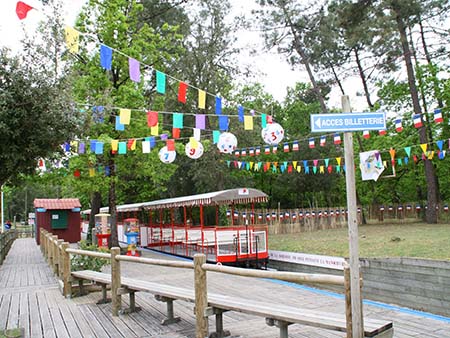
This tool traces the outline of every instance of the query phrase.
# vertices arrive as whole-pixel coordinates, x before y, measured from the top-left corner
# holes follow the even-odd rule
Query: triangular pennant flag
[[[420,144],[421,150],[422,148],[423,153],[426,153],[428,145],[429,144],[423,143],[425,144]]]
[[[72,53],[78,53],[79,47],[79,32],[75,29],[73,27],[67,26],[65,28],[65,39],[68,50]]]
[[[316,159],[312,161],[314,162],[313,163],[315,167],[318,165],[318,160]]]
[[[21,20],[25,19],[28,13],[34,7],[32,7],[21,1],[18,1],[16,5],[16,13],[19,19]]]
[[[330,175],[332,172],[332,167],[330,164],[328,167],[327,165],[327,170]]]
[[[135,82],[140,82],[140,63],[136,59],[129,57],[128,62],[129,60],[129,75],[131,80]]]
[[[404,161],[405,165],[407,165],[409,161],[409,157],[404,157]]]
[[[329,159],[328,158],[324,159],[325,168],[326,167],[328,167],[329,163]]]
[[[205,109],[206,103],[206,92],[203,90],[198,89],[198,108],[203,109]]]
[[[443,140],[438,140],[436,143],[439,149],[440,150],[442,151],[443,150],[443,146],[444,142]]]
[[[337,157],[336,160],[339,167],[341,164],[341,157]]]
[[[432,160],[434,156],[435,152],[436,151],[429,151],[428,154],[427,158],[430,160]]]
[[[407,147],[404,148],[404,149],[407,155],[407,157],[410,157],[411,153],[411,147],[409,146]]]
[[[131,114],[131,110],[129,109],[120,109],[120,123],[125,125],[129,125],[130,123]]]
[[[319,168],[319,173],[323,173],[321,174],[325,173],[324,167],[322,164]]]
[[[107,70],[111,70],[112,66],[112,49],[108,46],[102,44],[100,47],[100,61],[101,67],[102,67]]]
[[[392,148],[389,150],[389,151],[391,158],[392,161],[395,157],[396,151],[396,150]]]
[[[179,84],[178,95],[178,101],[184,103],[186,103],[186,97],[188,85],[184,82],[180,82]]]
[[[165,94],[166,88],[166,74],[163,73],[159,71],[156,71],[156,87],[157,92],[161,94]]]
[[[294,169],[298,169],[297,168],[298,161],[294,161],[292,162]]]

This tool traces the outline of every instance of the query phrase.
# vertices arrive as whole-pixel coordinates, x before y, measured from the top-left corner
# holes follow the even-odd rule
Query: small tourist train
[[[196,253],[205,253],[208,262],[227,265],[258,268],[266,268],[268,260],[268,227],[263,222],[263,217],[255,217],[255,204],[267,202],[268,197],[264,192],[250,188],[239,188],[194,195],[117,206],[117,225],[119,242],[127,242],[126,234],[130,224],[138,224],[138,246],[179,256],[192,258]],[[90,210],[82,211],[82,232],[87,232],[89,220]],[[232,216],[238,211],[244,215],[249,215],[238,219]],[[99,213],[104,214],[109,212],[108,207],[102,207]]]

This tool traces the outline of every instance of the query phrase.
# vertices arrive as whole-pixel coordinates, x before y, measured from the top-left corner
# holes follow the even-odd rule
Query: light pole
[[[5,232],[4,231],[4,194],[3,190],[4,184],[2,184],[0,188],[1,192],[0,195],[1,193],[1,233]]]

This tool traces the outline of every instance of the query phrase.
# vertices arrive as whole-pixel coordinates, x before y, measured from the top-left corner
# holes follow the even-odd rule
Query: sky
[[[294,86],[296,82],[309,82],[306,72],[300,69],[292,70],[289,64],[283,60],[281,55],[277,54],[275,51],[267,52],[263,50],[263,42],[257,31],[246,31],[238,35],[238,46],[243,54],[238,58],[247,64],[251,64],[257,75],[255,80],[263,84],[267,92],[273,95],[276,100],[282,101],[286,94],[288,87]],[[27,4],[37,9],[31,10],[28,15],[24,20],[19,20],[15,12],[17,0],[1,0],[0,9],[0,46],[6,46],[10,48],[14,51],[20,51],[20,40],[23,36],[24,29],[31,36],[36,28],[38,22],[44,18],[43,13],[39,10],[42,6],[38,0],[22,0]],[[86,0],[63,0],[63,12],[67,25],[72,26],[78,13],[85,1]],[[358,84],[353,80],[344,81],[344,88],[350,97],[351,105],[354,110],[361,111],[366,108],[364,98],[356,95]],[[236,14],[242,13],[248,15],[250,14],[250,5],[253,2],[245,1],[239,1],[233,0],[232,3]],[[334,88],[330,95],[330,99],[328,103],[329,108],[341,107],[341,98],[338,89]],[[254,55],[250,55],[250,50],[255,47],[259,52]]]

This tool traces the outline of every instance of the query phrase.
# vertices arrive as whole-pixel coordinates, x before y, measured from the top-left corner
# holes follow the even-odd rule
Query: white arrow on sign
[[[318,128],[321,128],[321,121],[320,117],[316,119],[315,124]]]

